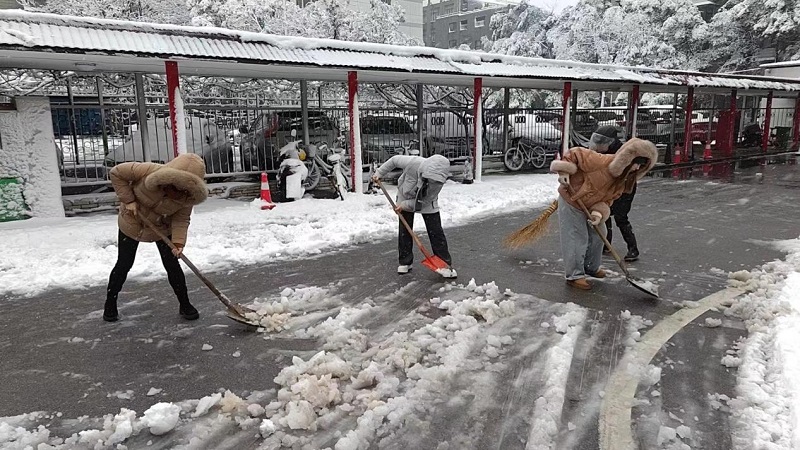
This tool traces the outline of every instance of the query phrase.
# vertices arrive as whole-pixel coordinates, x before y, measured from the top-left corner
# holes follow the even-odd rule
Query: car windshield
[[[366,117],[361,122],[362,133],[367,134],[413,134],[413,131],[408,123],[401,118],[382,118]]]

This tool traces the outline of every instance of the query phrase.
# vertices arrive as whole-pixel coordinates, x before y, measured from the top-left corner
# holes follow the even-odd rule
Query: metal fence
[[[159,90],[138,96],[130,84],[103,96],[98,83],[97,92],[51,98],[53,126],[63,185],[71,186],[107,184],[109,169],[120,162],[139,161],[167,162],[173,158],[171,125],[165,96]],[[349,119],[347,109],[340,106],[325,106],[323,102],[311,102],[308,109],[308,129],[304,130],[301,108],[294,106],[265,106],[259,98],[189,98],[185,106],[187,151],[203,156],[209,176],[249,175],[278,169],[280,149],[289,142],[307,137],[310,143],[344,148],[348,155]],[[363,164],[381,163],[396,154],[442,154],[456,162],[470,157],[474,139],[475,120],[472,108],[425,106],[420,117],[416,108],[360,108]],[[561,131],[564,119],[561,109],[512,108],[507,110],[487,108],[481,118],[484,157],[502,155],[523,140],[544,147],[549,154],[554,155],[561,146]],[[635,123],[637,136],[655,142],[663,151],[667,163],[672,148],[683,143],[686,117],[682,106],[640,107]],[[621,138],[626,139],[630,113],[626,106],[576,110],[572,112],[570,136],[572,145],[581,145],[600,126],[608,125],[616,127]],[[689,154],[692,159],[702,158],[702,149],[706,141],[715,146],[721,123],[726,124],[727,107],[693,109],[690,128],[694,145]],[[754,101],[737,111],[735,148],[760,148],[766,109]],[[794,108],[773,108],[771,117],[769,146],[788,149],[792,130]]]

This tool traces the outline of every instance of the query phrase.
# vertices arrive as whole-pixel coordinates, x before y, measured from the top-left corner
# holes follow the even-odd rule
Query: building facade
[[[426,46],[441,48],[456,48],[467,44],[472,50],[482,50],[482,38],[490,34],[490,22],[492,15],[506,11],[519,1],[502,1],[498,0],[489,2],[470,0],[428,0],[423,9],[423,30],[424,42]]]
[[[15,0],[0,0],[0,9],[20,9],[21,7],[19,3]]]

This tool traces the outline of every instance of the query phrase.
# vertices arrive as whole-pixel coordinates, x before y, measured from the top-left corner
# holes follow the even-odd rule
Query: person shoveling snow
[[[413,244],[416,237],[412,231],[415,212],[421,213],[424,220],[434,256],[425,255],[424,264],[445,278],[457,278],[457,272],[451,267],[452,261],[447,242],[442,226],[438,203],[438,196],[450,173],[450,161],[442,155],[433,155],[429,157],[395,155],[379,167],[372,179],[380,186],[380,180],[394,170],[401,169],[402,173],[398,180],[397,204],[393,206],[401,221],[398,236],[399,265],[396,271],[400,274],[406,274],[411,270],[413,261]],[[426,252],[419,242],[417,243],[425,254]]]

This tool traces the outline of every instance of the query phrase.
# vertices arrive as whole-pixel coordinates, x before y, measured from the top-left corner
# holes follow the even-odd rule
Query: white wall
[[[0,136],[2,143],[0,150],[0,177],[22,178],[23,182],[23,193],[25,201],[34,217],[65,217],[61,195],[61,183],[54,137],[49,99],[42,97],[15,97],[16,111],[0,111]]]

